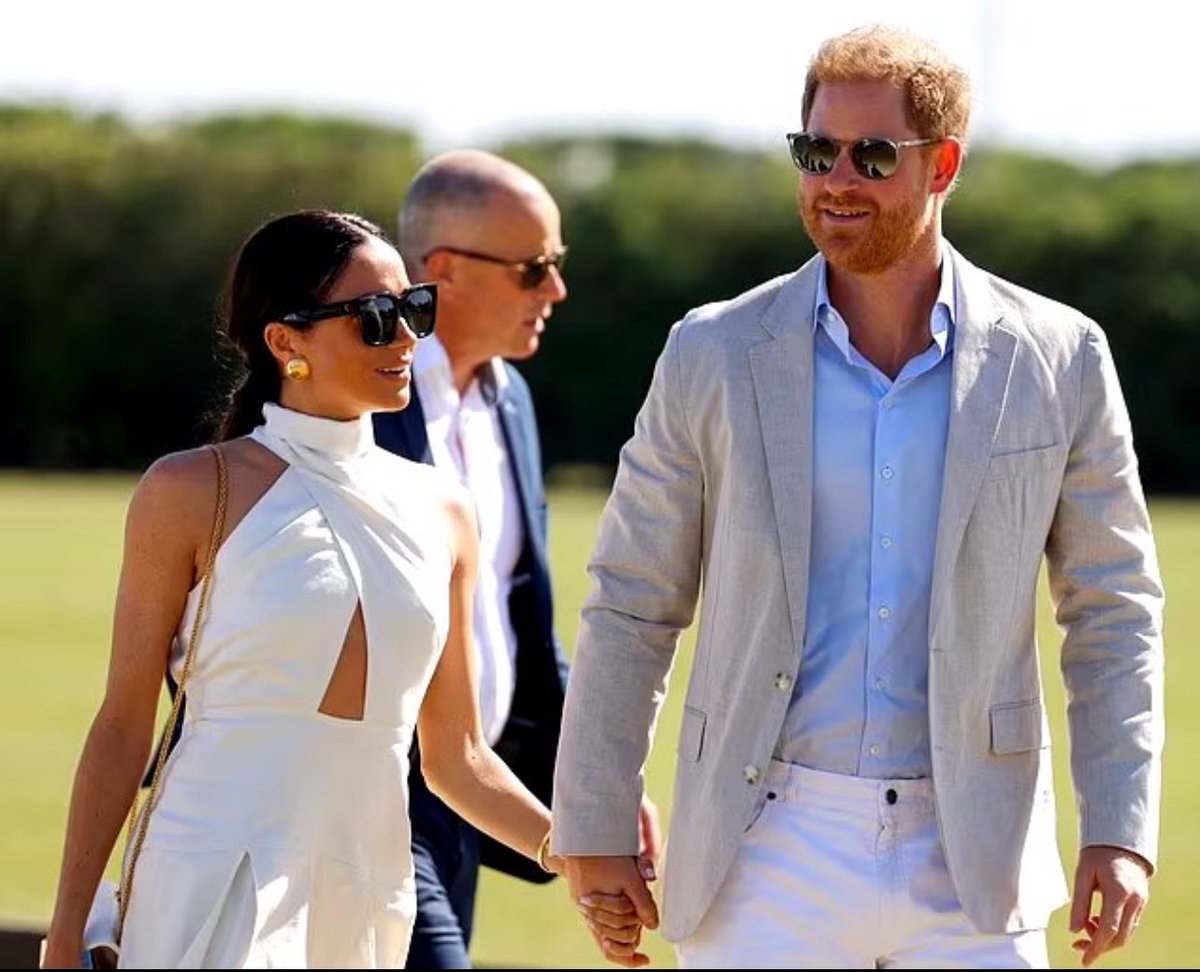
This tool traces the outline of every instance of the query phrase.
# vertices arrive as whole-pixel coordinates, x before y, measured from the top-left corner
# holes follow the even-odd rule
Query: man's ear
[[[445,250],[434,249],[425,259],[422,267],[418,268],[417,275],[412,277],[412,283],[427,282],[435,282],[441,285],[452,285],[454,281],[454,271],[455,263],[452,254]]]
[[[931,188],[934,193],[944,193],[952,187],[961,169],[965,154],[964,146],[960,140],[951,136],[943,140],[936,148],[934,171]]]

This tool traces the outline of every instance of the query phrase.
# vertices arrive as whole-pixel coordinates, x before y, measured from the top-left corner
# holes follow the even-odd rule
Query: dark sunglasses
[[[450,246],[436,246],[421,257],[424,262],[435,252],[444,251],[468,258],[506,266],[516,270],[520,275],[520,285],[523,289],[534,290],[541,286],[550,274],[551,268],[557,268],[561,271],[567,256],[566,246],[551,254],[543,254],[533,258],[521,261],[511,261],[484,253]]]
[[[281,318],[283,323],[295,325],[310,324],[321,320],[353,315],[358,317],[363,342],[370,346],[387,346],[395,341],[400,321],[418,338],[428,337],[435,329],[437,298],[436,283],[425,283],[412,286],[398,295],[388,292],[367,295],[341,302],[328,304],[288,314]]]
[[[793,163],[804,173],[823,176],[832,170],[843,148],[849,148],[850,158],[857,172],[866,179],[875,180],[887,179],[895,173],[900,164],[900,149],[935,144],[944,140],[939,138],[926,138],[895,141],[881,138],[862,138],[846,143],[823,135],[807,132],[794,132],[786,135]]]

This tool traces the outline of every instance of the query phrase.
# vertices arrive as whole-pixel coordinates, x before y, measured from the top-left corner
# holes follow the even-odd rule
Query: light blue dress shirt
[[[814,426],[812,524],[806,635],[801,664],[775,757],[823,771],[878,779],[928,777],[931,771],[928,719],[928,617],[950,405],[955,287],[952,261],[943,254],[940,288],[930,321],[931,345],[906,363],[893,382],[852,347],[846,322],[829,302],[824,265],[820,271],[814,318]]]

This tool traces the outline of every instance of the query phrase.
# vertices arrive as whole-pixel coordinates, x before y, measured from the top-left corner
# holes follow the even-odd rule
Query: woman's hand
[[[588,857],[568,856],[566,874],[572,897],[588,925],[590,932],[606,958],[616,964],[628,967],[639,967],[649,963],[649,957],[638,950],[643,927],[658,928],[658,912],[646,884],[656,877],[653,863],[646,855],[636,857]]]
[[[638,954],[643,925],[632,902],[623,894],[613,895],[594,892],[579,900],[577,907],[606,958],[624,964]]]

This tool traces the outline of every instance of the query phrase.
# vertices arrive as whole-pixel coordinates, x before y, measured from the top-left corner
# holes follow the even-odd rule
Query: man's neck
[[[471,384],[475,381],[484,362],[471,359],[457,359],[451,355],[451,372],[454,385],[460,396],[465,395]]]
[[[879,274],[855,275],[826,263],[828,298],[847,324],[852,344],[865,358],[891,379],[895,379],[906,363],[925,349],[931,341],[930,320],[940,287],[940,250],[935,246]]]
[[[490,361],[490,356],[482,357],[468,346],[454,340],[453,332],[447,327],[447,333],[438,335],[448,360],[453,384],[461,398],[478,376],[480,368]]]

